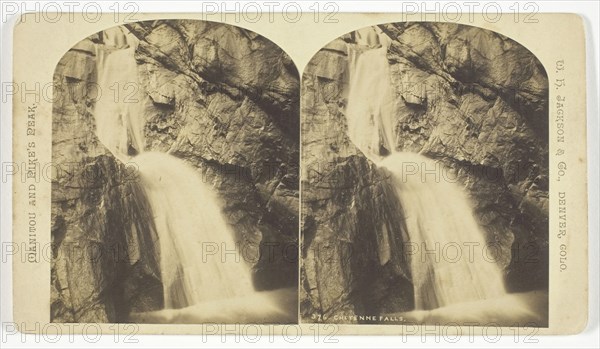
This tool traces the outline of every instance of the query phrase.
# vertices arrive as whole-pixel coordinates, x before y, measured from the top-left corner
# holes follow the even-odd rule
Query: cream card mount
[[[243,23],[205,21],[201,14],[142,14],[137,22],[115,23],[110,20],[45,23],[24,18],[14,32],[13,159],[13,218],[14,314],[17,324],[52,323],[53,329],[91,322],[111,334],[110,326],[135,327],[137,333],[206,333],[208,324],[254,324],[279,330],[288,327],[334,329],[337,334],[418,334],[426,327],[466,326],[532,329],[537,334],[567,334],[582,331],[587,320],[587,194],[585,62],[584,30],[579,16],[564,14],[539,14],[537,24],[511,21],[405,22],[401,14],[338,14],[336,25],[308,20]],[[29,86],[40,86],[39,94],[26,93]]]

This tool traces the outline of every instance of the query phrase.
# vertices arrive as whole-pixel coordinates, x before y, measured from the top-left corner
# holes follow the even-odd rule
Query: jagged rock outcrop
[[[521,45],[497,33],[470,26],[436,23],[397,23],[378,26],[392,40],[388,53],[393,93],[396,101],[395,122],[396,150],[420,152],[443,163],[455,180],[465,187],[475,205],[476,217],[488,234],[488,240],[506,274],[506,282],[509,292],[546,288],[548,283],[548,83],[545,71],[534,55]],[[407,233],[394,225],[402,214],[393,210],[399,205],[386,179],[385,171],[378,171],[349,141],[344,113],[347,102],[349,75],[349,45],[356,45],[356,33],[350,33],[330,43],[314,56],[303,74],[301,115],[303,135],[302,161],[303,221],[302,315],[306,318],[321,314],[321,321],[333,321],[333,317],[350,313],[367,315],[411,309],[410,277],[404,279],[406,264],[392,259],[386,264],[365,262],[381,260],[382,251],[394,251],[396,242]],[[353,259],[358,259],[359,268],[352,264],[354,260],[337,252],[326,267],[311,251],[323,243],[329,251],[343,251],[352,246]],[[368,286],[370,299],[381,300],[377,307],[368,308],[360,280],[380,280]],[[388,235],[389,239],[383,242],[380,237]]]
[[[126,26],[139,40],[136,55],[145,126],[146,151],[168,152],[192,164],[217,191],[227,220],[237,235],[243,256],[252,267],[256,289],[273,289],[293,286],[297,283],[299,134],[298,130],[299,76],[290,58],[273,43],[254,33],[230,25],[189,20],[138,22]],[[60,167],[69,163],[69,171],[61,172],[53,182],[53,240],[54,244],[52,321],[125,321],[129,312],[154,310],[162,308],[162,289],[157,261],[159,257],[150,209],[135,179],[135,160],[128,168],[101,145],[94,133],[94,84],[96,77],[95,45],[101,44],[103,35],[99,34],[81,41],[62,58],[55,73],[55,82],[61,89],[53,110],[53,161]],[[75,261],[63,253],[72,241],[84,247],[92,246],[123,251],[117,258],[107,253],[97,260],[82,259]],[[83,177],[88,173],[94,174],[91,180]]]

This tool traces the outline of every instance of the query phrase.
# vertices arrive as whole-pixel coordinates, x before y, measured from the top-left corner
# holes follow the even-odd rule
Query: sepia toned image
[[[226,24],[195,20],[155,20],[122,25],[103,30],[77,43],[61,58],[54,73],[54,99],[52,109],[52,160],[58,170],[52,181],[52,201],[51,322],[224,323],[297,323],[298,238],[299,102],[299,74],[290,57],[274,43],[251,31]]]
[[[359,29],[330,42],[311,59],[303,73],[301,92],[302,165],[301,260],[300,310],[302,322],[349,324],[455,324],[548,327],[549,255],[549,89],[547,71],[533,53],[514,40],[487,29],[453,23],[405,22],[384,24]]]
[[[588,18],[572,13],[492,14],[485,12],[453,17],[414,10],[402,14],[380,6],[367,13],[323,10],[300,2],[296,18],[291,10],[259,13],[209,7],[176,12],[105,13],[93,22],[89,16],[32,12],[15,19],[12,37],[12,75],[4,86],[10,138],[3,170],[8,203],[2,221],[9,238],[3,241],[3,280],[10,281],[3,321],[8,345],[24,338],[63,344],[78,336],[87,343],[158,343],[159,335],[185,335],[191,342],[210,342],[264,345],[299,343],[355,345],[360,336],[375,335],[406,343],[532,343],[555,342],[555,335],[589,334],[596,321],[594,310],[596,254],[587,252],[594,235],[594,159],[589,160],[594,133],[588,95],[590,79]]]

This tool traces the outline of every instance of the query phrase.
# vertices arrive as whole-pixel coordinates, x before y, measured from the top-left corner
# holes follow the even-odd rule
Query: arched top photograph
[[[301,312],[304,321],[336,323],[436,323],[440,321],[513,323],[527,322],[543,328],[548,325],[549,245],[549,78],[539,59],[523,45],[494,31],[468,25],[432,22],[397,22],[364,27],[334,39],[313,56],[303,73],[301,105],[302,145],[303,265],[301,273],[304,288]],[[326,267],[321,266],[318,253],[326,245],[332,251]]]
[[[299,132],[299,76],[293,61],[279,46],[255,32],[228,24],[196,20],[151,20],[107,28],[78,42],[62,58],[54,71],[55,95],[52,117],[52,154],[55,164],[71,164],[71,170],[52,179],[52,237],[55,244],[52,261],[51,314],[53,322],[226,323],[245,321],[251,323],[287,323],[297,321],[297,280]],[[76,260],[70,250],[75,242],[81,248],[99,250],[98,260]]]

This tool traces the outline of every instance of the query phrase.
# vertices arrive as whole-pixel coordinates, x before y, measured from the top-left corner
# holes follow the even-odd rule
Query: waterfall
[[[415,309],[431,309],[462,302],[497,298],[505,294],[502,272],[491,256],[484,255],[486,243],[484,233],[473,215],[473,209],[466,194],[452,179],[447,170],[433,160],[416,153],[404,152],[397,152],[385,158],[377,165],[389,170],[401,204],[412,248],[416,251],[410,259],[415,305]],[[473,246],[470,251],[468,246]]]
[[[192,307],[203,302],[236,298],[253,294],[250,269],[241,257],[232,232],[221,213],[217,197],[213,191],[202,179],[198,171],[182,160],[166,153],[144,152],[143,114],[140,108],[141,94],[137,77],[137,66],[134,56],[136,41],[118,27],[104,32],[104,45],[98,45],[98,84],[103,95],[95,106],[96,133],[100,141],[119,159],[138,165],[139,183],[146,193],[153,214],[159,240],[161,277],[163,285],[164,307],[168,309]]]
[[[392,93],[389,66],[387,59],[387,47],[383,39],[377,41],[379,47],[368,49],[364,52],[353,47],[350,48],[350,79],[348,101],[346,112],[349,139],[370,159],[375,162],[381,159],[381,154],[392,153],[394,146],[393,118],[395,102]],[[372,45],[372,36],[366,36],[370,45]]]
[[[140,109],[142,98],[137,72],[137,66],[134,56],[136,48],[136,42],[132,35],[130,38],[117,26],[104,32],[104,45],[96,45],[97,65],[97,79],[99,95],[94,108],[94,112],[96,124],[96,134],[100,141],[104,145],[120,160],[126,160],[132,155],[142,152],[144,148],[143,125],[144,125],[143,114]]]
[[[249,268],[236,250],[236,246],[233,235],[223,217],[215,194],[202,179],[196,170],[180,159],[164,153],[154,152],[145,152],[135,157],[134,161],[138,167],[141,185],[145,189],[154,217],[156,228],[159,236],[161,277],[164,287],[165,308],[179,308],[193,305],[205,301],[244,296],[253,293]]]
[[[502,273],[496,263],[485,258],[482,252],[486,244],[484,232],[475,219],[472,206],[463,188],[449,179],[445,168],[435,161],[417,153],[397,152],[394,128],[395,111],[387,52],[390,40],[385,34],[372,28],[368,28],[357,35],[370,46],[363,53],[358,46],[350,46],[350,88],[346,113],[349,138],[361,152],[380,167],[389,171],[402,207],[407,230],[411,245],[417,252],[411,255],[410,264],[416,309],[432,309],[459,303],[497,298],[506,294]],[[450,251],[449,247],[462,247],[460,259],[440,254],[445,248]],[[464,245],[477,247],[470,256]]]

